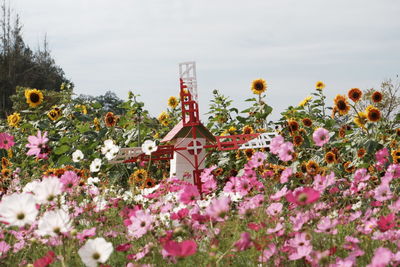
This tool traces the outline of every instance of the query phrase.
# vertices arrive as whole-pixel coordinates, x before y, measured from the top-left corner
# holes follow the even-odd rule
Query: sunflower
[[[336,154],[331,151],[330,151],[326,153],[324,157],[326,163],[329,164],[335,163],[337,161]]]
[[[289,130],[292,132],[295,132],[299,130],[299,125],[297,121],[293,120],[289,120],[288,123]]]
[[[298,104],[299,107],[303,107],[307,104],[312,100],[312,96],[309,96],[305,98]]]
[[[309,118],[306,118],[302,119],[302,122],[305,127],[311,127],[312,125],[312,120]]]
[[[21,114],[16,112],[12,114],[7,117],[7,121],[9,126],[12,127],[17,127],[21,119],[20,115]]]
[[[306,165],[306,170],[308,174],[312,175],[316,175],[319,171],[319,167],[318,163],[314,162],[316,161],[310,160],[309,160]]]
[[[47,113],[48,117],[52,120],[54,121],[60,118],[62,114],[62,113],[61,109],[57,107],[54,108]]]
[[[396,149],[398,150],[393,150],[391,153],[391,155],[393,159],[393,163],[397,164],[400,163],[400,148]]]
[[[93,123],[96,129],[96,131],[99,131],[100,129],[100,123],[98,118],[94,118],[93,121]]]
[[[34,108],[35,107],[39,106],[43,101],[44,97],[42,92],[40,90],[34,89],[26,89],[25,91],[25,95],[26,101],[29,105],[29,106]]]
[[[379,109],[373,106],[368,106],[366,110],[367,114],[367,119],[372,122],[376,122],[380,120],[381,118],[381,113]]]
[[[7,168],[3,168],[1,171],[1,174],[3,178],[8,178],[10,177],[12,172],[11,171],[11,170]]]
[[[357,157],[359,158],[363,158],[365,156],[366,152],[367,151],[363,148],[359,148],[361,149],[358,149],[357,153]]]
[[[138,169],[134,173],[133,172],[129,178],[129,182],[130,184],[141,183],[147,179],[148,178],[148,174],[146,170],[142,169]]]
[[[375,91],[371,96],[371,98],[374,103],[378,103],[382,101],[383,97],[382,93],[378,91]]]
[[[246,156],[247,160],[250,160],[254,154],[255,152],[255,150],[250,148],[248,150],[247,148],[244,152]]]
[[[158,117],[157,116],[157,120],[163,125],[166,126],[170,123],[168,122],[169,116],[169,114],[167,112],[163,111],[164,112],[160,113]]]
[[[253,127],[252,127],[248,125],[244,126],[242,130],[243,134],[253,134],[254,132],[254,131]]]
[[[349,112],[350,108],[349,104],[348,104],[346,96],[342,95],[337,95],[334,100],[334,103],[336,108],[340,115],[345,115]]]
[[[267,84],[265,80],[260,78],[252,81],[251,89],[255,95],[256,94],[259,95],[265,92],[267,88]]]
[[[3,157],[2,156],[1,162],[1,166],[3,169],[8,167],[11,166],[12,166],[12,164],[7,158]]]
[[[172,108],[173,109],[177,107],[179,103],[179,101],[175,96],[171,96],[170,98],[169,96],[168,102],[168,106]]]
[[[353,120],[355,124],[361,128],[365,128],[365,125],[367,121],[367,117],[366,113],[362,112],[358,112],[358,113],[354,118]]]
[[[76,110],[77,109],[80,109],[83,114],[86,115],[87,113],[87,107],[84,105],[77,104],[79,105],[75,105]]]
[[[213,172],[215,176],[219,176],[223,174],[223,169],[222,168],[218,168],[213,171]]]
[[[151,178],[148,178],[143,182],[142,187],[143,188],[151,188],[155,186],[156,185],[156,181],[155,180]]]
[[[362,91],[358,88],[353,88],[348,91],[348,96],[353,102],[357,102],[361,99],[362,95]]]
[[[344,170],[348,173],[353,173],[355,169],[355,168],[352,164],[352,162],[348,161],[343,164]]]
[[[115,126],[118,120],[118,116],[114,115],[114,113],[112,112],[108,112],[105,116],[104,118],[105,124],[107,127],[111,127]]]
[[[399,136],[400,136],[400,128],[397,128],[396,131],[396,135]]]
[[[316,89],[320,90],[324,89],[326,85],[321,81],[318,81],[315,86],[316,86]]]
[[[303,143],[304,139],[301,135],[295,135],[293,138],[293,143],[295,146],[299,146]]]

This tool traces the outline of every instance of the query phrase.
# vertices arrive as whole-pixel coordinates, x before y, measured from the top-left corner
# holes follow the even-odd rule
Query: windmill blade
[[[141,147],[134,147],[130,148],[121,148],[115,158],[108,162],[112,164],[123,163],[130,159],[135,158],[143,154]]]
[[[240,149],[259,148],[263,148],[268,147],[271,140],[275,135],[276,134],[270,133],[262,133],[257,137],[240,146],[239,150]]]
[[[239,146],[260,135],[258,133],[254,133],[252,134],[243,134],[237,135],[219,136],[215,136],[218,150],[223,151],[240,149],[240,147]]]
[[[198,101],[197,85],[196,68],[196,64],[193,60],[193,62],[184,62],[179,64],[179,72],[180,78],[183,82],[190,93],[194,101]]]

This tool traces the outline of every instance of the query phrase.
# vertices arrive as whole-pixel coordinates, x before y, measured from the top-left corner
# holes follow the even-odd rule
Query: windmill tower
[[[156,151],[152,153],[151,160],[170,160],[170,176],[175,176],[179,179],[184,180],[196,185],[201,193],[201,184],[200,175],[205,167],[205,159],[210,152],[207,151],[208,148],[215,148],[220,151],[254,148],[260,148],[267,147],[270,139],[274,135],[270,133],[261,133],[221,136],[215,136],[200,122],[198,99],[196,70],[196,66],[195,62],[185,62],[179,64],[180,88],[180,95],[182,119],[162,140]],[[124,163],[135,162],[139,159],[142,161],[149,161],[150,157],[141,152],[141,148],[123,148],[111,163]]]

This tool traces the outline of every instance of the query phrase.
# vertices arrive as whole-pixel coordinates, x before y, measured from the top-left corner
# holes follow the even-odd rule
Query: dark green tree
[[[0,117],[4,117],[11,112],[12,106],[11,95],[15,94],[17,86],[29,87],[38,89],[59,90],[62,83],[72,83],[66,78],[62,69],[56,65],[54,59],[52,59],[46,38],[44,38],[43,47],[34,52],[25,44],[22,35],[22,27],[18,14],[14,15],[9,6],[3,1],[0,12],[0,104]]]

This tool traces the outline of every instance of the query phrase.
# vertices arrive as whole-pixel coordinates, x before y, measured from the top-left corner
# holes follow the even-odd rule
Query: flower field
[[[216,152],[211,147],[207,167],[201,174],[201,194],[196,186],[169,175],[170,161],[138,161],[127,164],[111,162],[123,147],[143,147],[143,151],[150,155],[161,140],[181,119],[179,99],[173,96],[166,101],[166,110],[156,118],[151,116],[137,95],[130,93],[129,98],[117,107],[109,107],[96,101],[73,97],[72,89],[66,84],[57,92],[20,87],[13,97],[15,112],[0,124],[1,191],[0,202],[0,266],[7,266],[233,266],[400,266],[400,109],[399,86],[386,81],[379,90],[352,88],[339,93],[334,99],[327,99],[323,91],[331,89],[318,81],[308,96],[296,106],[288,107],[277,121],[267,121],[272,109],[266,102],[267,82],[261,78],[251,82],[247,109],[240,111],[233,106],[231,100],[216,90],[209,106],[207,127],[215,136],[269,132],[275,134],[266,148]]]

